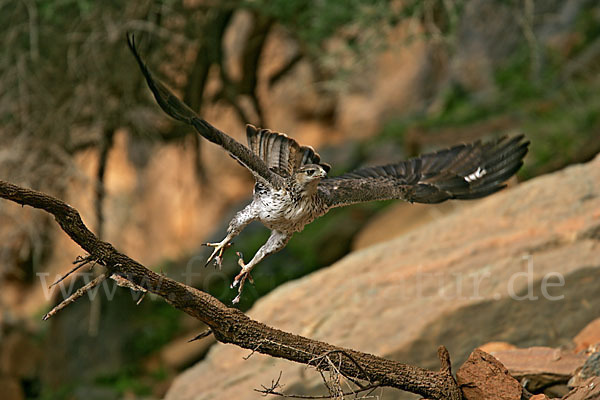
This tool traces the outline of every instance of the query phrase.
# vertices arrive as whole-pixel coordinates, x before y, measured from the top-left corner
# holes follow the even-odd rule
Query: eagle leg
[[[231,240],[236,236],[252,221],[256,219],[256,215],[253,209],[253,203],[251,203],[242,210],[238,212],[230,222],[227,231],[227,235],[221,242],[209,243],[205,243],[202,245],[216,248],[214,250],[208,259],[205,265],[206,266],[214,259],[215,265],[221,268],[224,250],[232,245]]]
[[[274,230],[273,230],[268,240],[257,252],[249,263],[245,264],[243,260],[242,254],[238,252],[238,265],[240,265],[241,269],[240,273],[235,277],[231,287],[236,287],[239,285],[238,290],[238,294],[233,301],[234,305],[239,301],[246,278],[253,282],[250,273],[255,266],[266,257],[283,249],[293,234]]]

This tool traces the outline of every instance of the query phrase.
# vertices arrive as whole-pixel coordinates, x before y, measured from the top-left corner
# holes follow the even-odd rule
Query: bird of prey
[[[128,44],[158,104],[168,115],[195,128],[199,134],[228,151],[230,155],[251,172],[256,181],[251,203],[236,214],[229,224],[226,237],[220,242],[204,244],[215,248],[207,261],[207,266],[212,260],[220,267],[224,251],[248,223],[257,220],[271,230],[270,237],[249,262],[245,263],[240,253],[238,263],[241,268],[231,287],[239,286],[234,304],[239,301],[246,278],[252,280],[250,272],[264,258],[283,249],[294,233],[302,230],[304,226],[333,208],[368,201],[395,199],[421,203],[438,203],[451,199],[477,199],[493,193],[505,187],[504,182],[521,167],[529,144],[522,135],[483,143],[479,141],[469,144],[463,144],[389,165],[362,168],[334,177],[328,177],[329,167],[311,147],[299,145],[295,140],[282,133],[247,125],[246,131],[248,146],[241,144],[200,117],[159,81],[154,78],[136,50],[134,38],[128,35]]]

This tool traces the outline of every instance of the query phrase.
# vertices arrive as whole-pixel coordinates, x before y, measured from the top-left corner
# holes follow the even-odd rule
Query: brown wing
[[[355,203],[377,200],[402,199],[412,202],[429,203],[437,203],[450,199],[474,199],[486,196],[505,187],[504,182],[522,166],[522,160],[528,150],[529,141],[523,141],[524,136],[520,135],[510,139],[502,138],[493,142],[465,144],[390,165],[362,168],[343,175],[322,180],[319,185],[319,194],[329,206],[334,207]]]
[[[160,81],[155,80],[138,53],[135,44],[134,36],[128,34],[127,39],[128,45],[137,61],[150,89],[159,105],[167,114],[176,119],[192,126],[204,137],[208,140],[222,147],[230,153],[233,158],[234,158],[251,171],[257,180],[278,188],[285,186],[283,178],[268,168],[267,164],[247,147],[213,126],[201,118],[190,108],[180,100],[164,85]]]
[[[301,146],[293,139],[282,133],[275,132],[267,129],[259,129],[251,125],[247,125],[247,138],[250,149],[264,161],[270,169],[278,172],[287,176],[292,175],[295,170],[306,164],[320,164],[327,172],[331,167],[325,163],[321,163],[319,154],[315,152],[313,148],[309,146]]]

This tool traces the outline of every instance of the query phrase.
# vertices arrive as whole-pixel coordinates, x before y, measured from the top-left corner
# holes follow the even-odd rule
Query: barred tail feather
[[[259,129],[252,125],[248,125],[246,130],[248,145],[252,151],[262,159],[267,165],[271,169],[285,175],[292,175],[295,170],[306,164],[320,164],[327,172],[330,168],[330,165],[320,162],[320,157],[310,146],[301,146],[293,139],[282,133],[276,132],[266,129]]]

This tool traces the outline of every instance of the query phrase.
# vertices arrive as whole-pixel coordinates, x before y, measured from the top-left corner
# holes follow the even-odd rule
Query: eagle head
[[[294,174],[294,178],[296,185],[300,190],[306,194],[311,194],[315,192],[319,182],[322,178],[326,177],[327,173],[325,169],[321,166],[317,164],[306,164],[296,170]]]

